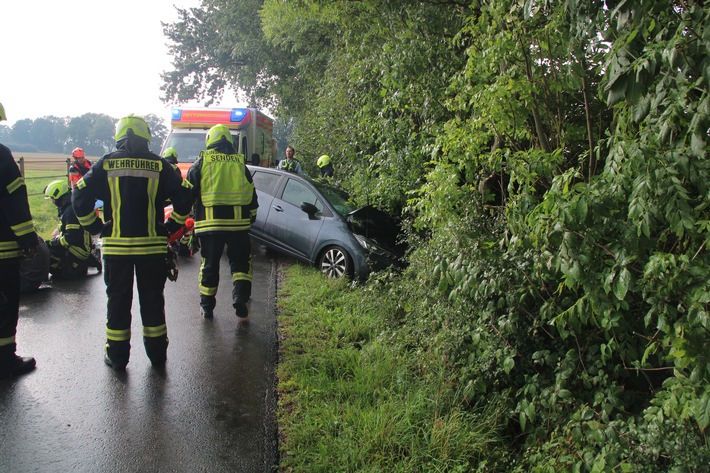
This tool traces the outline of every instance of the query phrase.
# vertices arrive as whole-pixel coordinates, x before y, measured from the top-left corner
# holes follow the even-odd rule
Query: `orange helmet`
[[[77,158],[85,158],[85,153],[83,149],[78,147],[74,149],[72,153],[72,157]]]

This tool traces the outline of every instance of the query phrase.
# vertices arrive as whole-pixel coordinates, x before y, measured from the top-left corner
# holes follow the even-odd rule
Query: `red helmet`
[[[74,149],[72,153],[72,157],[77,158],[85,158],[85,153],[82,148],[78,148],[78,147]]]

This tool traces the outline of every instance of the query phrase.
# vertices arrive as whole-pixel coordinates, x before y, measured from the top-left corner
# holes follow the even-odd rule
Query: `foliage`
[[[68,122],[67,129],[68,136],[67,145],[67,149],[71,150],[76,147],[80,147],[88,153],[95,155],[102,155],[109,151],[113,146],[115,142],[113,138],[115,124],[117,120],[106,115],[102,114],[87,113],[79,117],[74,117]]]
[[[282,73],[289,71],[290,57],[282,52],[265,47],[258,12],[263,0],[202,0],[201,8],[177,9],[180,20],[170,24],[163,24],[164,34],[171,42],[168,49],[173,57],[174,70],[162,73],[165,103],[183,103],[189,100],[204,101],[206,107],[222,96],[225,88],[232,88],[237,95],[246,98],[251,105],[268,106],[274,97],[266,92],[274,80],[287,80]]]
[[[452,84],[452,106],[469,119],[452,121],[438,142],[445,151],[445,165],[475,179],[489,172],[507,174],[507,205],[493,211],[505,219],[505,226],[491,236],[477,237],[458,256],[441,255],[436,268],[439,286],[455,304],[471,304],[475,311],[471,346],[464,352],[477,353],[476,361],[461,370],[465,381],[481,393],[508,387],[516,390],[516,418],[525,453],[522,470],[596,469],[631,468],[635,445],[647,450],[654,462],[650,472],[682,465],[692,470],[708,463],[704,432],[708,424],[708,289],[707,226],[708,166],[705,154],[708,125],[707,78],[699,74],[707,60],[707,12],[697,5],[679,5],[669,11],[665,4],[650,2],[622,2],[593,24],[610,39],[609,46],[585,51],[588,70],[563,74],[575,51],[578,30],[593,38],[589,10],[575,10],[575,3],[559,4],[565,15],[542,8],[516,12],[519,4],[492,3],[464,32],[471,38],[469,67]],[[418,225],[437,233],[450,231],[446,224],[461,218],[458,199],[447,199],[451,175],[436,169],[413,206],[418,212]],[[590,74],[604,72],[605,102],[587,96],[584,109],[575,106],[575,74]],[[676,422],[684,432],[680,446],[655,440],[647,433],[666,428]],[[537,53],[535,73],[541,75],[540,84],[530,87],[532,75],[507,64],[523,65],[529,52]],[[613,120],[591,134],[585,116],[606,116],[601,108],[612,106]],[[493,52],[494,61],[506,63],[493,78],[485,55]],[[538,127],[538,115],[544,125],[554,123],[554,112],[565,118],[557,127]],[[475,250],[487,240],[491,250],[485,256]],[[498,338],[498,349],[477,349]],[[493,368],[478,360],[495,354]],[[485,206],[478,206],[477,218],[487,219]],[[516,45],[525,45],[523,55],[515,58]],[[485,146],[486,132],[494,145],[489,152]],[[597,175],[592,157],[603,166]]]
[[[102,114],[88,113],[78,117],[71,117],[59,118],[51,116],[38,118],[34,120],[28,119],[19,120],[11,127],[4,126],[0,127],[0,141],[15,151],[64,153],[69,155],[74,148],[80,147],[90,156],[100,156],[112,150],[115,144],[114,135],[114,128],[118,119]],[[153,113],[143,116],[151,129],[151,150],[158,153],[167,136],[168,130],[163,121]]]
[[[710,457],[707,435],[710,415],[708,204],[710,175],[707,152],[710,127],[710,8],[695,0],[603,0],[480,0],[472,2],[406,2],[399,0],[306,0],[295,2],[265,0],[260,8],[260,41],[252,44],[273,61],[259,62],[259,81],[294,128],[293,141],[311,173],[315,157],[326,152],[334,158],[338,178],[360,201],[403,214],[410,246],[409,267],[401,276],[377,281],[398,305],[388,311],[392,339],[420,357],[423,367],[433,369],[445,357],[453,391],[461,392],[473,411],[488,397],[510,406],[509,417],[501,422],[510,443],[509,464],[493,463],[503,471],[702,471]],[[204,48],[203,82],[170,83],[187,95],[207,93],[220,77],[235,77],[244,68],[217,60]],[[207,26],[219,21],[211,1],[190,20]],[[225,36],[204,30],[206,46],[226,48]],[[223,2],[224,13],[239,10],[238,2]],[[243,48],[241,32],[228,38]],[[248,3],[248,15],[256,15],[256,4]],[[176,77],[193,74],[187,66]]]
[[[5,143],[9,143],[9,139],[11,131],[10,127],[6,125],[0,124],[0,142]]]
[[[167,136],[169,131],[165,124],[165,120],[153,114],[142,115],[148,124],[151,134],[150,150],[157,154],[159,153]]]

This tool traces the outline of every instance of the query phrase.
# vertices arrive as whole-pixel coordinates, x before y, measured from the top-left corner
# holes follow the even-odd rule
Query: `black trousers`
[[[130,347],[134,272],[136,279],[143,330],[143,338],[147,354],[151,358],[164,358],[168,345],[165,311],[164,287],[167,278],[165,257],[129,258],[105,258],[104,275],[107,298],[107,323],[106,327],[107,341],[106,350],[111,360],[119,364],[128,363]]]
[[[77,258],[64,247],[60,246],[50,246],[50,272],[52,276],[58,278],[71,279],[86,276],[88,267],[86,260],[82,261]]]
[[[216,297],[219,279],[220,260],[226,244],[233,287],[232,295],[233,305],[238,300],[246,302],[251,297],[252,276],[251,253],[250,240],[248,231],[234,231],[232,232],[218,232],[200,235],[200,241],[202,260],[199,276],[199,287],[201,296],[200,303],[201,307],[210,310],[214,309],[216,302]]]
[[[15,338],[19,314],[20,292],[20,265],[19,260],[3,262],[0,266],[0,363],[4,359],[12,357],[16,351],[16,345]]]

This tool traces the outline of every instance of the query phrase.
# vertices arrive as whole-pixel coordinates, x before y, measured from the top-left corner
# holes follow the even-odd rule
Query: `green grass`
[[[66,175],[57,170],[38,170],[26,169],[25,174],[25,181],[28,192],[28,199],[36,230],[44,239],[49,239],[52,231],[59,226],[59,218],[57,214],[57,209],[51,201],[44,198],[43,190],[49,182],[66,177]]]
[[[466,410],[454,383],[446,377],[445,361],[421,363],[420,357],[435,355],[409,352],[397,340],[396,333],[385,328],[385,315],[395,307],[387,296],[366,285],[351,286],[347,281],[326,279],[316,270],[299,265],[289,267],[279,294],[278,322],[282,341],[278,371],[279,407],[278,414],[281,437],[281,471],[334,472],[429,472],[486,471],[486,461],[501,451],[499,429],[502,407],[492,400],[483,411]],[[422,369],[426,365],[435,369]]]

